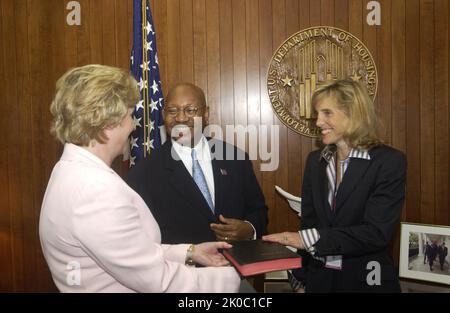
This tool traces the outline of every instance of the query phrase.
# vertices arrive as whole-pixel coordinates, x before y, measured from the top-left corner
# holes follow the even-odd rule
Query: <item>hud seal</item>
[[[288,38],[275,52],[270,63],[268,70],[267,86],[270,101],[277,116],[286,126],[298,133],[310,137],[318,137],[319,131],[315,124],[315,115],[310,102],[314,90],[324,82],[329,80],[352,79],[361,83],[366,87],[370,98],[375,99],[378,82],[378,76],[376,66],[371,53],[361,41],[349,32],[337,28],[325,26],[318,26],[299,31]]]

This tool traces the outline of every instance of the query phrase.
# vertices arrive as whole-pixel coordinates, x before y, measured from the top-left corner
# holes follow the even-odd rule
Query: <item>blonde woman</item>
[[[405,195],[406,161],[404,153],[382,144],[377,134],[378,123],[373,104],[366,91],[358,82],[343,80],[325,83],[316,90],[312,98],[312,104],[317,114],[317,125],[321,130],[321,137],[324,147],[311,153],[307,159],[302,188],[302,224],[299,232],[285,232],[266,236],[262,238],[298,248],[303,256],[303,269],[293,272],[292,280],[295,286],[308,292],[400,292],[397,272],[389,253],[391,241],[399,220]]]
[[[43,201],[40,219],[39,231],[42,248],[54,281],[59,290],[65,292],[237,292],[241,280],[233,268],[223,266],[228,263],[217,250],[230,247],[227,243],[221,242],[197,244],[160,245],[160,229],[145,203],[111,168],[112,161],[124,151],[128,137],[135,126],[131,114],[139,98],[139,92],[136,81],[127,73],[117,68],[99,65],[89,65],[69,70],[57,81],[55,97],[50,107],[53,117],[52,132],[64,146],[64,152],[52,172]],[[191,261],[209,267],[195,268],[186,266],[185,261]]]

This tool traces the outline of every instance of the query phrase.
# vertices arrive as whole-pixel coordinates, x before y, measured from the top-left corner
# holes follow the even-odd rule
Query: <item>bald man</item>
[[[172,244],[190,242],[197,243],[214,240],[236,240],[255,239],[266,233],[268,218],[264,197],[257,181],[248,155],[237,148],[221,141],[205,137],[202,132],[208,124],[209,112],[204,93],[199,87],[189,83],[181,83],[173,87],[166,96],[163,117],[169,140],[159,149],[151,153],[149,157],[141,161],[128,173],[127,182],[145,200],[161,229],[162,243]]]

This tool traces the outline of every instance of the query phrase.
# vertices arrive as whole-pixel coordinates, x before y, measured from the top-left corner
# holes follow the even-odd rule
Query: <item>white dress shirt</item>
[[[197,160],[198,160],[206,180],[213,204],[215,206],[215,196],[214,179],[212,165],[212,159],[210,150],[206,137],[202,136],[201,140],[192,148],[196,150]],[[193,168],[191,152],[193,150],[189,147],[181,145],[172,139],[173,148],[180,158],[191,176],[192,178],[192,166]]]
[[[206,180],[213,204],[215,207],[215,196],[214,179],[212,165],[212,160],[210,148],[207,141],[206,137],[202,135],[201,140],[193,147],[196,151],[197,158]],[[172,139],[172,145],[175,151],[178,155],[182,161],[192,178],[192,158],[191,154],[192,148],[185,146],[181,145]],[[252,226],[254,232],[253,239],[256,239],[256,229],[249,221],[245,221]]]

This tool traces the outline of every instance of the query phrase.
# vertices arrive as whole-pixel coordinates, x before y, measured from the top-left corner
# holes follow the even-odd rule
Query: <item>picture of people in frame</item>
[[[409,248],[408,255],[409,259],[408,268],[409,270],[433,273],[435,274],[450,275],[450,267],[448,257],[448,244],[450,241],[450,236],[439,235],[426,233],[409,232]]]

